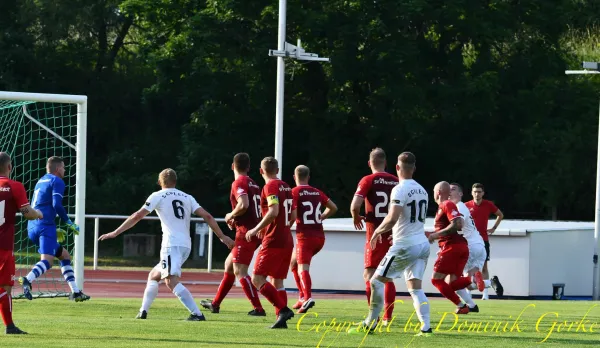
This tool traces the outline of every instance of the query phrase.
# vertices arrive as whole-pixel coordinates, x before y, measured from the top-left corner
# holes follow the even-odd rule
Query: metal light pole
[[[286,14],[287,0],[279,0],[279,17],[278,40],[278,50],[269,50],[269,56],[277,56],[277,80],[276,103],[275,149],[275,157],[279,163],[280,172],[277,177],[281,178],[281,174],[283,170],[282,162],[283,140],[284,94],[285,62],[284,58],[291,58],[300,60],[315,61],[324,61],[329,62],[330,58],[319,58],[318,54],[306,53],[300,46],[300,40],[298,40],[298,46],[288,44],[285,40],[286,32]]]
[[[598,254],[600,247],[600,130],[599,128],[598,136],[597,172],[596,183],[595,219],[594,239],[595,241],[594,245],[593,264],[593,289],[592,298],[595,302],[599,300],[600,292],[600,270],[598,266]],[[565,74],[570,75],[600,74],[599,63],[595,62],[583,62],[582,67],[588,70],[569,70],[565,71]],[[599,126],[600,128],[600,102],[599,104]]]

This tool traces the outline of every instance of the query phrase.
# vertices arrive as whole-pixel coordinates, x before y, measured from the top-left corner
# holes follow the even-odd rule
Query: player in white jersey
[[[485,287],[483,276],[481,272],[486,259],[486,254],[485,245],[483,239],[477,230],[473,219],[467,206],[462,201],[463,191],[461,186],[455,182],[450,185],[450,200],[455,203],[464,221],[461,233],[468,243],[469,251],[469,257],[464,269],[464,275],[472,277],[475,281],[466,289],[462,289],[455,292],[467,303],[470,312],[479,312],[479,308],[474,302],[468,290],[478,289],[479,291],[483,291]]]
[[[163,279],[166,285],[179,299],[190,312],[189,321],[202,321],[206,320],[204,316],[196,304],[189,290],[179,281],[182,266],[189,256],[191,251],[190,222],[192,213],[203,218],[223,243],[231,249],[234,244],[232,239],[223,234],[216,221],[208,212],[201,207],[193,197],[175,188],[177,180],[176,172],[169,168],[162,171],[159,175],[158,183],[162,189],[150,195],[142,208],[133,214],[118,228],[114,231],[100,236],[99,240],[114,238],[131,228],[155,209],[160,220],[163,233],[160,255],[161,260],[149,274],[141,309],[136,319],[146,319],[148,310],[158,294],[158,282]]]
[[[374,248],[381,239],[381,235],[391,229],[393,241],[392,245],[374,273],[370,281],[371,289],[370,311],[367,317],[358,328],[351,329],[348,333],[358,333],[366,330],[371,331],[375,329],[379,315],[383,308],[385,283],[389,282],[404,275],[408,290],[412,297],[415,310],[422,325],[419,336],[427,336],[431,334],[429,309],[429,304],[422,287],[422,280],[430,252],[430,244],[425,234],[424,228],[428,203],[428,195],[426,190],[412,178],[414,172],[416,168],[416,159],[413,153],[405,152],[399,155],[396,169],[400,183],[393,188],[390,197],[391,201],[387,215],[381,224],[374,232],[371,241],[371,247]]]

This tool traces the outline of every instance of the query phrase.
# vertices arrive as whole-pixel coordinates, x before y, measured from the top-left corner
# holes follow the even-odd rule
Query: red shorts
[[[382,242],[377,244],[375,250],[371,249],[370,242],[371,241],[367,241],[365,245],[364,264],[364,268],[377,268],[382,260],[385,256],[387,252],[390,247],[390,243],[388,239],[388,234],[382,236]]]
[[[286,248],[267,248],[261,247],[256,257],[253,274],[264,276],[269,276],[275,279],[287,279],[288,271],[293,251],[293,246]]]
[[[296,258],[298,264],[310,264],[313,256],[314,256],[323,248],[325,241],[325,237],[305,237],[297,240],[296,249]]]
[[[15,262],[14,255],[12,250],[0,250],[0,286],[5,285],[12,286],[14,285],[15,271]]]
[[[438,253],[438,255],[433,268],[434,272],[450,275],[462,276],[466,264],[468,260],[469,254],[468,244],[464,243],[457,244],[451,244],[443,246]]]
[[[254,255],[255,250],[260,246],[261,240],[257,238],[253,238],[250,242],[246,241],[245,234],[238,233],[236,234],[235,243],[233,248],[231,252],[233,259],[233,263],[237,263],[246,265],[250,265],[252,259]]]

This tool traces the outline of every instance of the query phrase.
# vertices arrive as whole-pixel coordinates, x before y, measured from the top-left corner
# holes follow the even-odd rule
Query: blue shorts
[[[56,256],[57,252],[62,252],[62,246],[58,243],[57,238],[56,225],[36,225],[28,228],[28,237],[36,246],[40,246],[38,250],[39,254],[44,254]]]

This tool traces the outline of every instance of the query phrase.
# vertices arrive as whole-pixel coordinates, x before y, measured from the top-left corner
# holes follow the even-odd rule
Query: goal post
[[[13,165],[12,178],[23,183],[31,202],[34,185],[46,173],[45,166],[47,158],[54,155],[64,157],[66,170],[64,179],[66,188],[63,200],[63,204],[68,214],[75,217],[74,222],[80,226],[79,235],[73,237],[70,231],[64,244],[72,256],[75,275],[78,287],[83,290],[84,285],[85,213],[86,187],[87,100],[87,96],[0,91],[0,151],[8,152],[12,159]],[[15,257],[17,265],[17,276],[25,276],[39,259],[37,248],[29,241],[27,233],[27,222],[21,218],[17,222],[15,241]],[[49,297],[68,296],[70,291],[57,265],[53,265],[52,269],[33,283],[33,295],[39,297]]]

